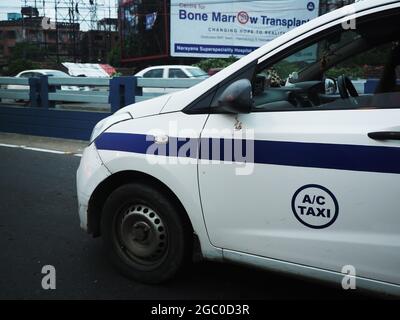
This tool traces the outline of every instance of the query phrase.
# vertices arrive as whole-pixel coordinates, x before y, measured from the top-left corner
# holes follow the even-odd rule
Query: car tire
[[[155,284],[164,282],[174,277],[179,270],[190,260],[192,248],[192,234],[191,227],[185,220],[180,209],[160,190],[144,183],[134,183],[120,186],[108,197],[103,208],[101,223],[101,231],[106,252],[112,262],[121,273],[130,278],[144,283]]]

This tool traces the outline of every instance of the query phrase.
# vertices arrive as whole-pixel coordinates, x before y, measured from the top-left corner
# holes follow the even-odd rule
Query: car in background
[[[192,78],[201,79],[205,79],[209,77],[209,76],[205,71],[198,67],[193,66],[181,65],[162,65],[160,66],[155,66],[146,68],[135,74],[136,77],[148,78],[161,79],[194,79]],[[164,93],[175,92],[183,89],[171,88],[163,88],[144,88],[142,92],[153,93]]]
[[[26,70],[19,73],[14,77],[20,78],[24,78],[39,77],[45,75],[51,77],[60,78],[71,77],[70,75],[64,72],[58,70],[44,69],[37,69],[33,70]],[[75,91],[86,90],[88,89],[84,87],[70,86],[61,86],[57,89],[72,91]],[[12,90],[10,89],[17,90],[28,90],[30,86],[24,85],[9,85],[5,88]]]

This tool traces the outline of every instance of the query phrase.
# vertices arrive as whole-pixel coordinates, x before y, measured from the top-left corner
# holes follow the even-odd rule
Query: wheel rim
[[[131,262],[144,266],[154,266],[160,264],[163,260],[166,254],[168,246],[168,240],[166,227],[163,221],[157,212],[147,205],[139,204],[133,204],[121,211],[117,218],[116,231],[118,245],[124,254]]]

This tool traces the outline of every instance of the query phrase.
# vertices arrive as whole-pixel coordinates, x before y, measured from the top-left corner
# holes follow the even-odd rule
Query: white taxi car
[[[77,182],[81,227],[93,235],[103,237],[106,252],[119,270],[129,277],[148,283],[157,283],[170,279],[191,259],[193,248],[199,247],[205,259],[239,263],[342,284],[346,277],[355,282],[356,287],[394,294],[400,294],[400,89],[396,81],[396,72],[400,63],[400,1],[371,0],[363,1],[322,16],[272,41],[208,79],[186,90],[128,106],[98,123],[94,129],[90,144],[85,150],[77,174]],[[358,94],[350,78],[373,60],[382,66],[382,73],[374,94]],[[337,75],[338,70],[351,70],[352,74]]]

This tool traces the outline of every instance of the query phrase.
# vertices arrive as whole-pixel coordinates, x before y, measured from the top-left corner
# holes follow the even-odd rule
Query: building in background
[[[186,16],[190,23],[186,25],[175,23],[183,18],[180,14],[180,10],[184,10],[187,14],[191,11],[199,10],[206,5],[210,6],[214,5],[215,11],[228,11],[222,8],[225,4],[229,9],[231,14],[234,10],[236,19],[240,20],[240,25],[251,26],[248,20],[260,10],[263,1],[233,1],[229,3],[212,0],[202,0],[197,3],[172,0],[118,0],[118,18],[111,18],[111,6],[108,7],[108,18],[98,19],[97,10],[98,5],[96,1],[86,1],[60,0],[55,3],[55,17],[50,28],[43,28],[44,5],[39,9],[34,6],[26,6],[21,8],[20,12],[10,12],[5,21],[0,21],[0,65],[6,66],[6,62],[12,55],[13,48],[19,43],[31,44],[42,50],[41,61],[51,61],[55,63],[68,62],[80,62],[105,63],[109,62],[109,54],[113,50],[113,57],[118,56],[124,65],[145,66],[155,63],[169,63],[173,62],[186,63],[194,62],[201,56],[189,51],[191,46],[185,46],[182,50],[189,50],[184,53],[176,54],[175,45],[181,43],[183,34],[187,36],[185,43],[198,45],[198,37],[208,38],[208,34],[201,35],[194,25],[200,16]],[[313,0],[305,1],[294,1],[297,7],[302,3],[301,9],[304,13],[304,19],[308,19],[307,12],[314,17],[355,1],[353,0]],[[261,39],[257,44],[243,46],[249,48],[241,53],[245,54],[266,42]],[[246,16],[246,12],[240,12],[240,5],[246,5],[253,13]],[[214,39],[215,45],[222,47],[227,44],[225,39]],[[286,0],[267,3],[281,6]],[[210,21],[203,21],[206,29]],[[242,37],[249,37],[245,33]],[[261,28],[267,29],[268,25]],[[258,7],[253,10],[252,6]]]
[[[85,62],[94,63],[104,63],[107,61],[109,52],[115,47],[119,46],[119,33],[116,31],[94,30],[89,30],[85,32],[82,32],[81,37],[80,46],[81,44],[81,51],[80,60]]]
[[[70,24],[72,23],[58,22],[54,29],[47,29],[43,28],[43,17],[29,17],[11,20],[0,21],[0,59],[7,59],[12,55],[14,46],[19,43],[33,44],[42,50],[46,56],[53,57],[74,57],[74,39],[73,34],[78,35],[75,39],[76,42],[79,38],[79,30],[80,27],[78,23]]]
[[[73,0],[39,1],[27,0],[18,12],[11,12],[7,14],[7,20],[0,21],[0,69],[7,73],[9,60],[13,60],[13,52],[21,52],[21,47],[26,47],[26,59],[34,61],[36,65],[54,67],[63,62],[86,62],[107,63],[108,54],[114,48],[119,48],[118,19],[112,17],[112,0],[108,1],[108,5],[101,4],[96,0]],[[99,19],[98,10],[108,11],[108,17]],[[40,56],[30,54],[31,51],[40,52]]]
[[[15,13],[7,13],[7,20],[12,21],[21,19],[22,17],[21,13],[17,13],[13,12]]]

